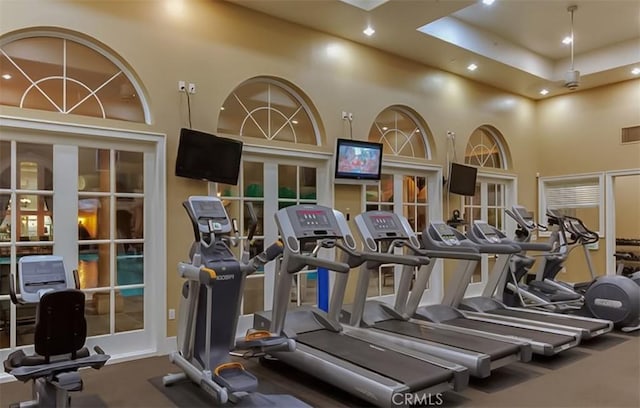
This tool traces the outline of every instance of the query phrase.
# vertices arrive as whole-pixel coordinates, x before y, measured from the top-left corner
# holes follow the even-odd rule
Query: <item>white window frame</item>
[[[538,177],[538,222],[544,225],[546,223],[547,199],[546,183],[552,183],[565,182],[574,183],[582,181],[589,181],[598,180],[598,226],[590,226],[590,228],[599,234],[601,238],[605,237],[605,177],[605,172],[598,172],[594,173],[589,173],[565,175],[560,176]],[[539,236],[544,237],[550,237],[551,231],[539,231]]]

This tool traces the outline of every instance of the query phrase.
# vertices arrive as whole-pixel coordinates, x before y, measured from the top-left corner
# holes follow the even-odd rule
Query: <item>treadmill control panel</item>
[[[365,244],[370,251],[377,251],[377,242],[381,241],[400,240],[406,240],[411,241],[412,246],[419,247],[419,241],[406,219],[392,212],[382,211],[369,211],[355,216],[356,224]]]
[[[485,222],[478,220],[474,222],[474,226],[479,233],[479,235],[489,243],[501,243],[501,238],[498,233],[496,229]]]
[[[211,196],[190,196],[187,202],[190,210],[198,221],[198,225],[201,232],[206,233],[212,232],[218,234],[230,233],[232,230],[232,226],[222,202],[219,198]]]
[[[287,248],[293,252],[300,252],[300,247],[299,240],[309,241],[309,240],[330,238],[343,239],[345,244],[350,248],[355,249],[355,243],[343,214],[338,211],[328,207],[318,205],[306,204],[301,204],[284,208],[275,213],[275,219],[280,233]]]
[[[299,225],[306,228],[311,227],[329,227],[330,225],[329,220],[325,211],[317,210],[301,209],[303,210],[297,210],[296,214]]]
[[[444,244],[448,246],[456,246],[460,245],[460,241],[456,235],[456,231],[452,227],[448,225],[443,222],[432,222],[431,225],[432,230],[437,238]]]

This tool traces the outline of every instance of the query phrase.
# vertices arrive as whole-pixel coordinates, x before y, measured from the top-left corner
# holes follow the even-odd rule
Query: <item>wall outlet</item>
[[[169,309],[168,312],[168,319],[170,320],[174,320],[175,318],[175,309]]]
[[[348,112],[344,111],[342,111],[341,116],[341,117],[343,120],[348,119]]]
[[[196,87],[195,83],[190,83],[189,82],[188,89],[189,94],[195,94],[196,92]]]
[[[181,92],[186,92],[186,82],[184,81],[178,81],[178,91]]]

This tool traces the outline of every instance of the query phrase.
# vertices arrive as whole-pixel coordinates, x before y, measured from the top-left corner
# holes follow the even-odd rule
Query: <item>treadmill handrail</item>
[[[345,263],[331,260],[319,258],[312,256],[287,252],[285,256],[287,256],[296,263],[302,263],[308,266],[312,266],[318,268],[325,268],[332,271],[342,273],[348,273],[350,270],[350,266]],[[297,272],[300,270],[296,270],[289,273]]]
[[[479,252],[475,248],[456,246],[458,247],[452,247],[450,251],[443,248],[438,250],[424,250],[425,254],[426,255],[432,258],[443,259],[448,259],[471,260],[478,261],[482,258]]]

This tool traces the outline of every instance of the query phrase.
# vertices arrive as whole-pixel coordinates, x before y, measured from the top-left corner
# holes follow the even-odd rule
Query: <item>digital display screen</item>
[[[329,219],[327,215],[324,211],[316,210],[297,210],[296,213],[299,222],[301,226],[308,227],[330,227]]]
[[[237,185],[243,146],[243,142],[210,134],[190,129],[183,128],[181,130],[175,169],[175,175],[183,177],[235,185]]]
[[[482,224],[476,224],[484,235],[488,237],[497,235],[494,229],[490,225],[485,223],[480,223]]]
[[[397,226],[394,220],[394,217],[390,215],[386,215],[384,216],[374,216],[370,217],[371,221],[373,225],[376,229],[397,229]]]
[[[382,144],[376,143],[356,141],[344,139],[337,139],[335,178],[341,178],[379,180],[380,176],[382,160]]]
[[[449,178],[449,192],[456,194],[468,196],[474,196],[476,193],[476,188],[477,168],[456,163],[451,163]]]
[[[455,234],[451,231],[450,227],[445,224],[434,224],[434,226],[439,235],[445,240],[449,240],[454,239],[456,238]]]

